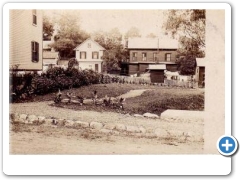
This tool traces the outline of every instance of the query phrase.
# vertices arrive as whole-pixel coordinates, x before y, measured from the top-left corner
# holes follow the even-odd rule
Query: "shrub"
[[[53,67],[55,68],[48,69],[46,73],[46,76],[49,78],[53,79],[60,75],[65,74],[65,70],[63,68],[59,67]]]
[[[33,92],[32,88],[31,87],[31,82],[34,75],[34,74],[29,73],[22,75],[18,75],[17,72],[12,72],[10,75],[10,88],[9,86],[10,94],[10,102],[13,102],[17,100],[18,99],[27,99],[25,98],[30,97]]]

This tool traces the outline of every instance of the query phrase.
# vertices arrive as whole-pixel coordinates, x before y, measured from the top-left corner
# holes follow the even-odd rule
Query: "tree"
[[[53,24],[49,19],[49,17],[45,16],[43,16],[43,40],[50,40],[52,35],[53,35],[54,30],[53,25]]]
[[[137,37],[141,37],[141,35],[139,29],[135,27],[131,27],[126,33],[125,35],[125,39]]]
[[[57,21],[57,23],[59,27],[58,34],[54,37],[55,41],[51,46],[52,47],[56,50],[60,52],[61,57],[70,58],[75,56],[74,48],[84,41],[89,37],[90,37],[89,34],[82,30],[81,31],[80,25],[80,21],[79,16],[72,11],[73,12],[65,12],[63,15],[62,13],[60,17]]]
[[[125,50],[123,45],[122,42],[122,35],[119,30],[118,28],[114,28],[109,31],[110,32],[106,32],[100,31],[101,32],[96,32],[92,35],[93,39],[106,49],[102,58],[104,61],[103,66],[104,64],[104,69],[108,71],[115,70],[119,69],[120,67],[121,62],[127,60],[128,56],[128,54],[127,50]]]
[[[186,55],[191,55],[195,57],[203,57],[205,53],[204,54],[205,42],[205,23],[206,19],[205,10],[196,10],[190,9],[192,10],[169,10],[167,16],[167,20],[164,24],[163,27],[165,28],[166,32],[170,33],[174,38],[178,38],[180,43],[181,47],[178,51],[183,55],[188,56]]]
[[[149,38],[156,38],[157,36],[153,33],[148,34],[146,37]]]
[[[184,75],[193,75],[195,74],[196,64],[196,58],[194,56],[188,55],[186,56],[181,56],[178,60],[178,66],[179,74]]]

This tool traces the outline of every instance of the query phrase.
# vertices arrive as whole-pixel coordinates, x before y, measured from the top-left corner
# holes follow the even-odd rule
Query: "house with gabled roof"
[[[10,34],[9,43],[9,54],[10,68],[17,66],[17,70],[22,71],[38,71],[42,70],[42,33],[43,25],[42,10],[36,9],[10,9],[9,12],[9,36]]]
[[[176,62],[178,45],[178,41],[170,38],[165,37],[163,38],[132,38],[128,39],[128,43],[127,48],[129,52],[129,56],[130,58],[128,62],[123,62],[121,65],[121,74],[130,75],[132,74],[143,73],[147,70],[150,64],[165,64],[166,66],[166,70],[171,71],[177,71],[177,66]]]
[[[87,69],[91,69],[97,72],[102,72],[102,66],[103,62],[102,58],[105,48],[103,47],[95,41],[89,38],[75,48],[75,57],[79,63],[79,68],[82,70]]]
[[[59,52],[49,51],[43,51],[43,71],[45,71],[49,68],[55,67],[58,63],[58,62],[60,59],[60,57]]]

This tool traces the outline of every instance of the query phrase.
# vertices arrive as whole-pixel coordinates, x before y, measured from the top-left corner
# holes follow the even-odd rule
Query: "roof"
[[[206,61],[206,59],[204,58],[196,58],[197,66],[200,67],[205,67]]]
[[[84,44],[89,41],[93,42],[94,43],[98,46],[99,46],[100,50],[105,50],[105,48],[103,47],[98,43],[90,38],[87,39],[76,47],[77,48],[74,48],[75,51],[79,48]]]
[[[155,64],[153,65],[149,65],[148,69],[151,70],[166,70],[166,65],[164,64]]]
[[[128,43],[128,49],[178,49],[178,42],[177,40],[165,37],[166,38],[129,38]]]
[[[59,52],[43,51],[43,58],[46,59],[54,59],[59,58]]]

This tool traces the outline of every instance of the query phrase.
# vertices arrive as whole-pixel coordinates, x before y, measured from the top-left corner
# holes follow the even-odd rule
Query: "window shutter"
[[[36,50],[36,59],[35,59],[38,63],[39,59],[39,43],[38,42],[34,42],[36,43],[36,48],[35,46]]]
[[[99,52],[97,52],[97,59],[99,59]]]
[[[34,61],[34,42],[31,42],[31,60]]]

